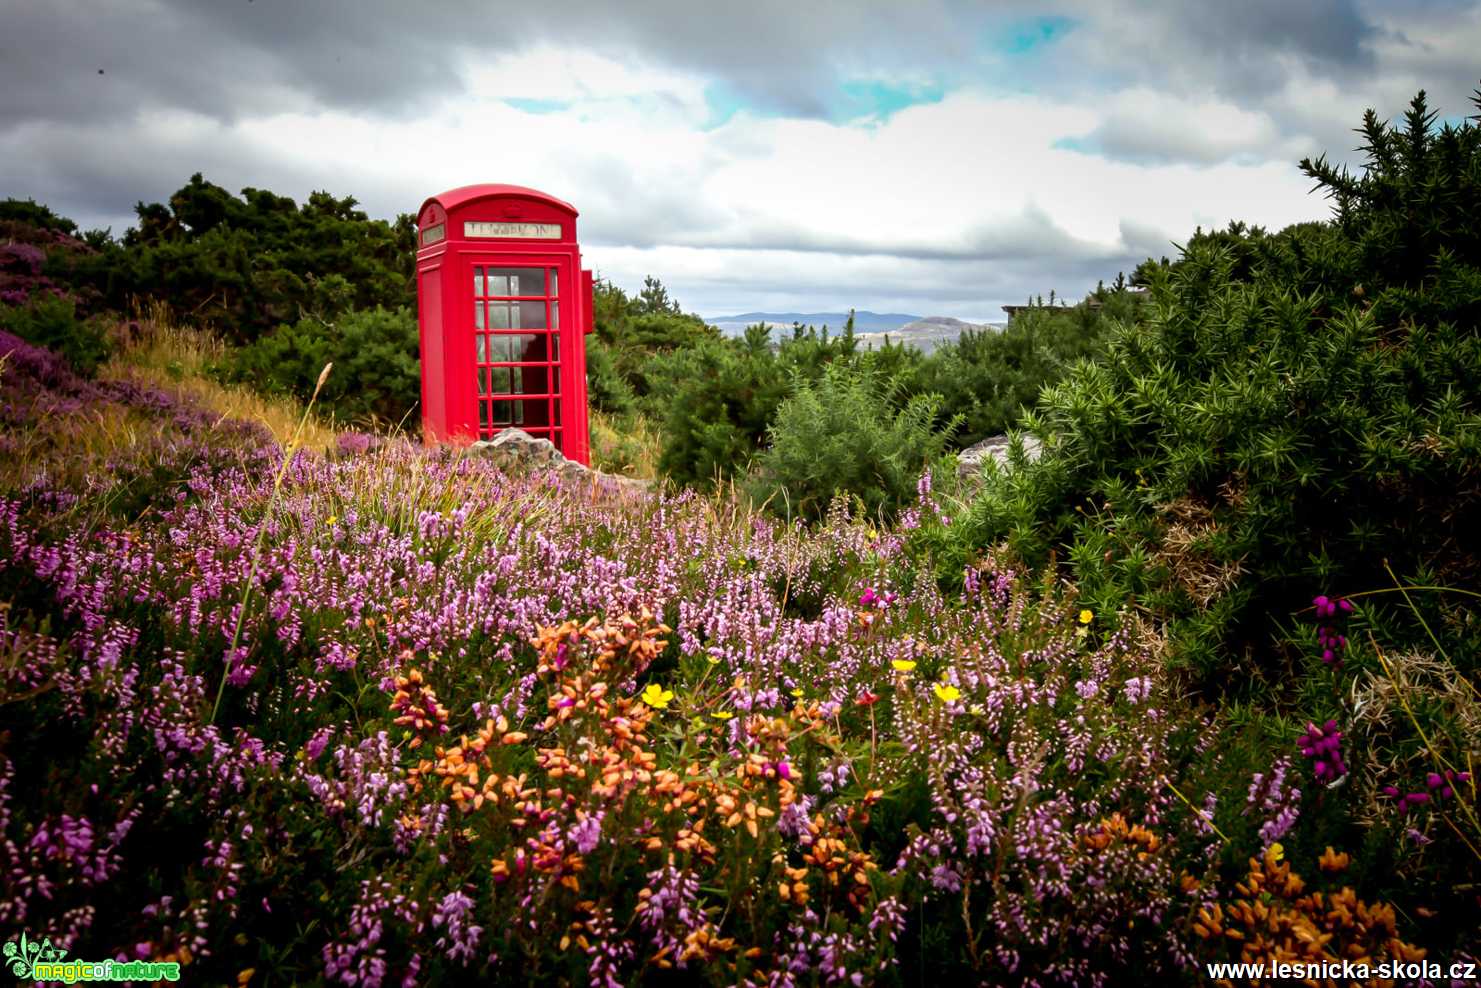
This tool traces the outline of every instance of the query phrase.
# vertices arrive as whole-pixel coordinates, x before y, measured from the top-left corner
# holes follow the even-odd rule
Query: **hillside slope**
[[[1011,570],[981,565],[955,600],[917,576],[902,531],[878,532],[841,514],[811,532],[689,493],[629,497],[408,443],[344,441],[330,454],[284,450],[263,429],[222,419],[134,380],[81,380],[49,354],[0,333],[0,419],[7,456],[20,466],[0,482],[0,706],[0,828],[11,864],[0,879],[0,921],[41,934],[70,956],[176,962],[195,980],[244,984],[256,977],[369,985],[453,980],[615,982],[667,976],[752,985],[819,970],[838,980],[1066,981],[1134,966],[1173,980],[1197,981],[1194,957],[1212,953],[1199,911],[1232,894],[1216,830],[1172,795],[1198,755],[1205,724],[1167,695],[1156,640],[1024,586]],[[1407,954],[1387,911],[1339,933],[1376,957]],[[1290,876],[1274,851],[1249,867]],[[1272,801],[1247,826],[1286,811]],[[1307,918],[1295,898],[1275,906]],[[941,511],[923,489],[921,511]]]

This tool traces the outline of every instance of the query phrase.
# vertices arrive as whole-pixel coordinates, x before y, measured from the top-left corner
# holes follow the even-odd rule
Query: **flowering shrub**
[[[1309,725],[1305,734],[1298,742],[1302,754],[1313,761],[1313,773],[1319,782],[1332,784],[1348,773],[1341,751],[1342,732],[1338,731],[1336,720],[1328,720],[1323,726]]]
[[[1297,837],[1349,788],[1303,793],[1287,758],[1250,795],[1246,835],[1236,804],[1186,781],[1217,755],[1216,722],[1177,698],[1156,637],[989,560],[975,563],[953,596],[919,575],[898,530],[878,531],[838,510],[810,532],[685,493],[650,495],[539,473],[508,475],[491,462],[393,442],[288,458],[257,430],[218,421],[123,381],[84,382],[36,348],[0,338],[4,433],[20,464],[0,481],[0,847],[0,924],[39,933],[73,954],[183,962],[193,978],[232,984],[255,976],[373,986],[472,979],[624,983],[666,978],[733,984],[912,982],[928,977],[1003,984],[1115,984],[1131,973],[1190,981],[1201,957],[1221,955],[1195,928],[1203,912],[1232,901],[1226,863]],[[128,426],[99,438],[56,411],[75,401]],[[1460,776],[1446,780],[1454,807],[1474,794]],[[938,517],[923,484],[921,516]]]
[[[1322,649],[1321,658],[1327,664],[1341,664],[1341,654],[1347,647],[1346,635],[1340,634],[1336,624],[1325,624],[1319,628],[1318,643]],[[1351,615],[1353,608],[1351,602],[1345,599],[1333,600],[1324,595],[1318,595],[1312,602],[1318,619],[1324,621],[1335,621],[1339,613],[1344,616]]]
[[[1299,963],[1346,960],[1376,966],[1386,961],[1412,963],[1425,959],[1426,951],[1402,940],[1398,933],[1398,919],[1392,905],[1363,903],[1349,886],[1330,893],[1312,890],[1284,859],[1282,847],[1276,843],[1249,861],[1249,876],[1235,886],[1236,897],[1226,904],[1217,903],[1201,910],[1194,931],[1222,957],[1254,964]],[[1345,869],[1347,855],[1337,855],[1329,847],[1321,862],[1322,871],[1339,873]]]
[[[1386,566],[1413,583],[1473,586],[1481,557],[1481,527],[1463,521],[1481,511],[1475,479],[1481,459],[1471,437],[1481,397],[1481,345],[1474,287],[1481,282],[1481,199],[1472,176],[1481,161],[1481,129],[1472,117],[1454,127],[1440,126],[1421,91],[1399,122],[1370,109],[1362,122],[1362,167],[1348,170],[1319,157],[1301,168],[1334,203],[1332,219],[1271,232],[1234,223],[1227,231],[1195,234],[1174,263],[1142,268],[1149,292],[1142,325],[1115,328],[1104,338],[1102,359],[1077,365],[1043,395],[1021,426],[1044,440],[1043,457],[993,480],[941,540],[955,546],[946,571],[955,576],[972,553],[1003,542],[1032,564],[1058,562],[1096,610],[1115,608],[1130,597],[1168,627],[1178,661],[1199,677],[1199,687],[1244,699],[1284,671],[1286,649],[1271,647],[1284,619],[1314,584],[1354,594],[1394,585]],[[1467,676],[1478,670],[1480,624],[1409,621],[1389,628],[1403,646],[1430,647],[1433,631]],[[1352,638],[1324,613],[1322,657],[1335,664]]]

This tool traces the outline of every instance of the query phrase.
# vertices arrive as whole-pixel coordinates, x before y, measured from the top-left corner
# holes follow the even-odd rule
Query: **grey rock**
[[[608,474],[593,470],[578,462],[568,459],[547,439],[535,437],[520,429],[511,428],[500,432],[494,439],[475,442],[468,447],[468,455],[490,458],[511,466],[552,471],[568,482],[588,482],[592,485],[627,491],[646,490],[652,487],[651,481]]]
[[[1009,452],[1011,444],[1008,435],[996,435],[983,440],[958,453],[958,475],[964,479],[969,479],[981,474],[985,463],[989,459],[995,460],[999,468],[1006,469],[1009,465]],[[1029,463],[1037,461],[1042,453],[1042,445],[1038,438],[1025,434],[1022,439],[1025,457]]]
[[[473,444],[473,450],[481,455],[488,454],[525,463],[542,465],[557,462],[569,462],[548,439],[534,437],[521,429],[507,429],[497,435],[494,439]]]

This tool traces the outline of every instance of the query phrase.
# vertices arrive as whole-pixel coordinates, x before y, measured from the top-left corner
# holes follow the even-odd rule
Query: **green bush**
[[[663,449],[658,468],[677,483],[706,487],[744,472],[766,438],[767,431],[794,380],[815,381],[831,362],[852,362],[860,355],[851,331],[837,336],[798,326],[774,348],[767,326],[751,326],[742,339],[705,338],[695,345],[653,358],[651,375],[653,383],[646,405],[651,417],[664,422]]]
[[[403,214],[393,223],[370,219],[352,197],[339,198],[319,190],[301,205],[265,190],[245,188],[236,196],[196,174],[165,203],[137,204],[138,225],[118,241],[106,236],[88,237],[96,251],[69,257],[60,275],[75,289],[95,289],[111,307],[124,312],[136,298],[155,298],[195,320],[209,324],[236,344],[250,343],[280,324],[314,316],[331,321],[348,308],[414,306],[415,217]],[[12,205],[7,213],[25,217],[33,212]]]
[[[877,377],[839,362],[826,366],[815,383],[798,377],[793,394],[781,405],[769,430],[772,445],[759,458],[757,474],[751,484],[752,492],[775,511],[812,520],[822,519],[834,497],[844,492],[856,498],[870,516],[892,515],[915,499],[922,470],[945,452],[946,437],[959,423],[954,419],[938,429],[941,400],[936,395],[916,396],[897,409]]]
[[[308,399],[325,364],[333,362],[334,368],[318,398],[320,406],[331,410],[341,422],[395,424],[408,420],[419,401],[418,327],[415,315],[407,308],[391,310],[380,307],[351,311],[328,323],[311,317],[280,326],[254,343],[235,351],[226,374],[272,393],[287,393]]]
[[[786,382],[766,340],[750,332],[744,342],[716,340],[680,350],[655,361],[655,372],[666,400],[663,406],[662,449],[658,464],[659,471],[679,484],[706,488],[747,468],[773,412],[786,395]]]
[[[1433,132],[1421,93],[1402,132],[1367,118],[1368,165],[1359,179],[1307,161],[1304,170],[1339,199],[1336,221],[1271,234],[1237,227],[1219,236],[1195,238],[1177,263],[1147,267],[1151,296],[1146,326],[1114,330],[1099,364],[1078,364],[1023,424],[1049,441],[1044,460],[997,480],[953,533],[958,552],[946,565],[958,574],[965,559],[1002,539],[1029,561],[1064,560],[1097,613],[1131,604],[1170,625],[1177,657],[1195,667],[1207,687],[1239,689],[1282,679],[1288,668],[1269,646],[1281,623],[1319,592],[1351,593],[1393,586],[1384,564],[1417,581],[1472,585],[1481,562],[1481,344],[1477,320],[1481,281],[1481,131],[1472,125]],[[1463,672],[1475,670],[1481,632],[1456,624],[1467,660]]]
[[[719,340],[720,333],[696,315],[683,313],[677,301],[670,298],[659,280],[646,277],[644,291],[637,297],[630,297],[620,288],[600,278],[594,286],[595,341],[606,349],[612,369],[636,398],[646,398],[658,387],[655,376],[659,371],[658,359],[677,350]],[[649,406],[661,418],[666,395],[659,394]]]
[[[617,415],[625,415],[635,410],[635,396],[629,382],[618,371],[610,347],[599,338],[589,336],[586,341],[586,372],[589,402],[593,408]]]
[[[1111,326],[1135,321],[1139,309],[1135,295],[1123,290],[1100,290],[1076,306],[1063,308],[1033,307],[1019,312],[1002,331],[965,331],[957,342],[943,346],[923,362],[909,389],[914,393],[939,393],[948,412],[962,417],[963,425],[952,441],[960,449],[1020,424],[1024,411],[1033,408],[1043,388],[1058,381],[1077,360],[1097,358],[1101,349],[1101,341]]]
[[[23,306],[0,306],[0,326],[28,342],[60,354],[76,371],[90,376],[111,355],[112,347],[102,317],[78,318],[75,300],[47,294],[36,294]]]

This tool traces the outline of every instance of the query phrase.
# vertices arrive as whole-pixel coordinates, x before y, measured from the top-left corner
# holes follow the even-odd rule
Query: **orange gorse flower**
[[[780,813],[799,801],[790,746],[805,733],[828,745],[837,744],[831,717],[824,718],[820,701],[798,701],[782,715],[735,712],[745,754],[733,758],[725,741],[710,758],[661,768],[647,732],[660,714],[639,695],[620,696],[665,649],[667,628],[646,611],[631,619],[572,621],[540,628],[531,641],[538,654],[538,676],[545,686],[545,703],[531,732],[517,730],[506,714],[497,714],[453,745],[437,747],[409,773],[411,791],[424,799],[438,791],[467,818],[469,840],[491,840],[488,866],[496,884],[538,882],[581,895],[596,845],[576,846],[567,834],[596,815],[622,814],[630,806],[642,822],[617,839],[609,828],[603,841],[619,840],[653,858],[651,867],[673,866],[682,858],[690,870],[716,867],[720,846],[766,841]],[[858,847],[857,831],[868,824],[868,809],[884,795],[876,788],[838,819],[818,814],[803,824],[795,845],[775,855],[759,877],[791,907],[849,909],[860,914],[872,907],[874,893],[869,876],[879,866]],[[733,967],[739,958],[762,956],[763,946],[743,946],[702,924],[652,962],[659,968],[715,961]],[[419,675],[409,671],[397,685],[404,706],[431,695]],[[590,920],[576,920],[562,935],[563,944],[578,946],[594,938]],[[405,833],[424,831],[424,815],[408,809],[399,820]],[[636,910],[643,913],[655,891],[641,889]],[[541,740],[531,751],[526,747],[532,734]]]
[[[410,748],[415,749],[423,743],[423,734],[436,735],[447,732],[448,711],[439,701],[434,690],[425,683],[422,673],[416,669],[411,669],[395,679],[396,691],[391,702],[392,709],[398,714],[393,723],[409,728],[414,734],[409,743]],[[403,660],[412,658],[411,652],[404,652]]]
[[[1201,910],[1193,928],[1200,939],[1226,943],[1231,953],[1244,963],[1309,962],[1338,958],[1376,965],[1386,959],[1412,963],[1425,957],[1427,952],[1398,938],[1394,907],[1384,904],[1370,905],[1361,901],[1349,886],[1335,893],[1306,892],[1306,884],[1272,846],[1261,858],[1250,858],[1248,879],[1235,885],[1238,896],[1225,904],[1216,903]]]
[[[1350,864],[1351,859],[1349,854],[1335,852],[1334,848],[1329,845],[1319,859],[1318,863],[1322,871],[1329,873],[1339,873],[1346,870]]]
[[[1081,838],[1082,845],[1097,850],[1104,850],[1119,842],[1136,848],[1138,860],[1144,860],[1159,849],[1162,841],[1156,834],[1139,824],[1128,825],[1120,813],[1114,813],[1108,818],[1102,819],[1097,830],[1093,833]]]

